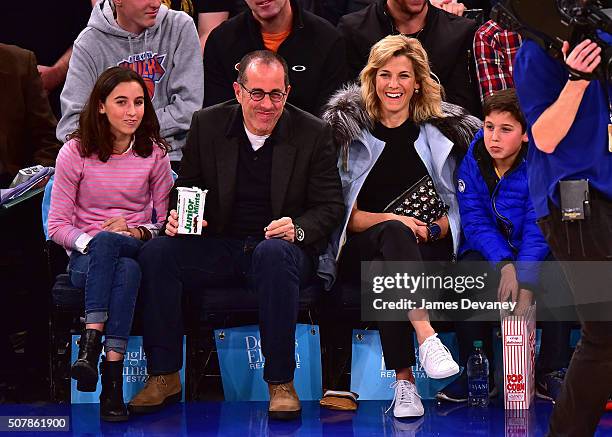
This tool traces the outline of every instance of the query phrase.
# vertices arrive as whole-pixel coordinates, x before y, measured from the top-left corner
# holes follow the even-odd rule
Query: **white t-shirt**
[[[266,135],[262,136],[256,135],[250,132],[247,127],[243,123],[245,131],[248,138],[254,151],[256,151],[260,149],[264,144],[266,140],[270,135]]]

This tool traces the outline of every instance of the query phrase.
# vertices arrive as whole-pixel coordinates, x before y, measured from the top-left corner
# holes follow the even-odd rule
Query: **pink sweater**
[[[101,225],[107,218],[121,216],[125,218],[129,227],[151,224],[152,210],[155,209],[159,227],[164,220],[168,204],[168,195],[173,184],[169,158],[155,145],[153,153],[148,158],[143,158],[129,151],[122,155],[112,155],[106,163],[100,161],[95,155],[85,158],[80,156],[76,140],[72,139],[61,148],[57,158],[48,223],[48,232],[53,241],[70,250],[75,248],[75,240],[84,233],[93,236],[101,231]]]

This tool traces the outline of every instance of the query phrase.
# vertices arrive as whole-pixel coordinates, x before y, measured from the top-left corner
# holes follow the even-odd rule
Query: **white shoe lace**
[[[403,403],[407,403],[411,404],[414,403],[414,396],[420,397],[416,391],[416,386],[414,389],[410,389],[410,385],[413,385],[409,381],[405,380],[397,380],[389,386],[394,389],[394,397],[389,407],[384,413],[386,414],[392,409],[396,402]]]
[[[440,363],[444,361],[453,361],[452,356],[450,352],[446,346],[437,338],[437,334],[433,334],[432,336],[428,337],[425,341],[422,346],[426,346],[423,349],[424,352],[421,357],[421,362],[423,363],[427,362],[428,359],[434,362],[436,366]]]

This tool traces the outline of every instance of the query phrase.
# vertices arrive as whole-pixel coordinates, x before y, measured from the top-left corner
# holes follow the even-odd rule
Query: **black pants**
[[[593,435],[604,410],[607,399],[612,392],[612,320],[612,306],[609,302],[600,302],[595,305],[578,305],[576,309],[581,320],[582,336],[572,357],[560,396],[557,400],[550,421],[549,436],[582,436]],[[582,221],[570,222],[562,222],[560,210],[550,204],[551,213],[538,222],[555,256],[559,260],[576,300],[581,300],[581,295],[593,293],[593,287],[602,288],[595,291],[602,296],[612,296],[612,269],[608,269],[608,276],[595,281],[591,278],[585,278],[582,270],[573,265],[566,264],[562,261],[608,261],[612,259],[612,202],[593,191],[590,217]]]
[[[553,321],[550,315],[542,315],[545,320],[538,323],[542,331],[540,354],[536,367],[536,378],[550,372],[567,366],[570,356],[570,350],[569,343],[572,325],[571,321]],[[484,350],[491,363],[493,355],[491,330],[495,326],[499,326],[499,322],[469,321],[461,321],[454,324],[459,346],[460,365],[465,366],[472,351],[474,340],[482,340]],[[547,294],[557,296],[561,293],[565,293],[568,287],[562,276],[562,272],[555,268],[554,259],[550,254],[543,263],[538,290],[533,290],[538,304],[538,315],[547,311],[541,304],[547,300],[539,299]],[[483,255],[476,251],[468,251],[460,257],[460,264],[467,261],[478,262],[486,261]],[[489,282],[496,287],[499,282],[499,273],[492,268],[488,273],[488,277],[493,279]],[[495,295],[497,290],[493,290],[489,295]]]
[[[267,383],[282,384],[293,380],[295,365],[295,327],[298,315],[300,290],[312,280],[314,270],[313,259],[302,249],[296,245],[280,239],[273,239],[260,241],[249,239],[241,240],[207,237],[164,237],[153,238],[141,248],[138,260],[142,269],[141,299],[143,315],[144,348],[148,359],[147,367],[150,374],[164,374],[176,372],[183,367],[181,342],[183,334],[181,299],[183,290],[197,293],[207,287],[248,286],[259,295],[259,322],[262,352],[266,360],[264,379]],[[240,299],[242,296],[227,296],[228,299]]]
[[[452,257],[452,241],[450,237],[435,242],[423,244],[417,244],[413,231],[401,222],[396,220],[383,222],[371,227],[365,231],[351,236],[343,249],[339,270],[342,281],[358,282],[361,277],[361,261],[450,261]],[[410,322],[379,322],[378,324],[385,363],[387,369],[401,369],[410,367],[415,364],[415,351],[412,326]]]

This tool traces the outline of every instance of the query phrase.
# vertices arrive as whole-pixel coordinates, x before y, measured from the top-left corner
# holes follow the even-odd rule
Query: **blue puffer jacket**
[[[458,179],[457,194],[464,240],[459,252],[464,253],[470,250],[478,251],[488,260],[496,266],[503,261],[513,261],[517,270],[517,278],[522,287],[530,289],[539,282],[539,269],[535,262],[544,260],[549,253],[549,248],[545,239],[536,223],[536,215],[529,193],[527,178],[527,167],[524,150],[518,157],[511,169],[498,181],[492,164],[492,160],[485,147],[482,129],[476,135],[458,170]]]

